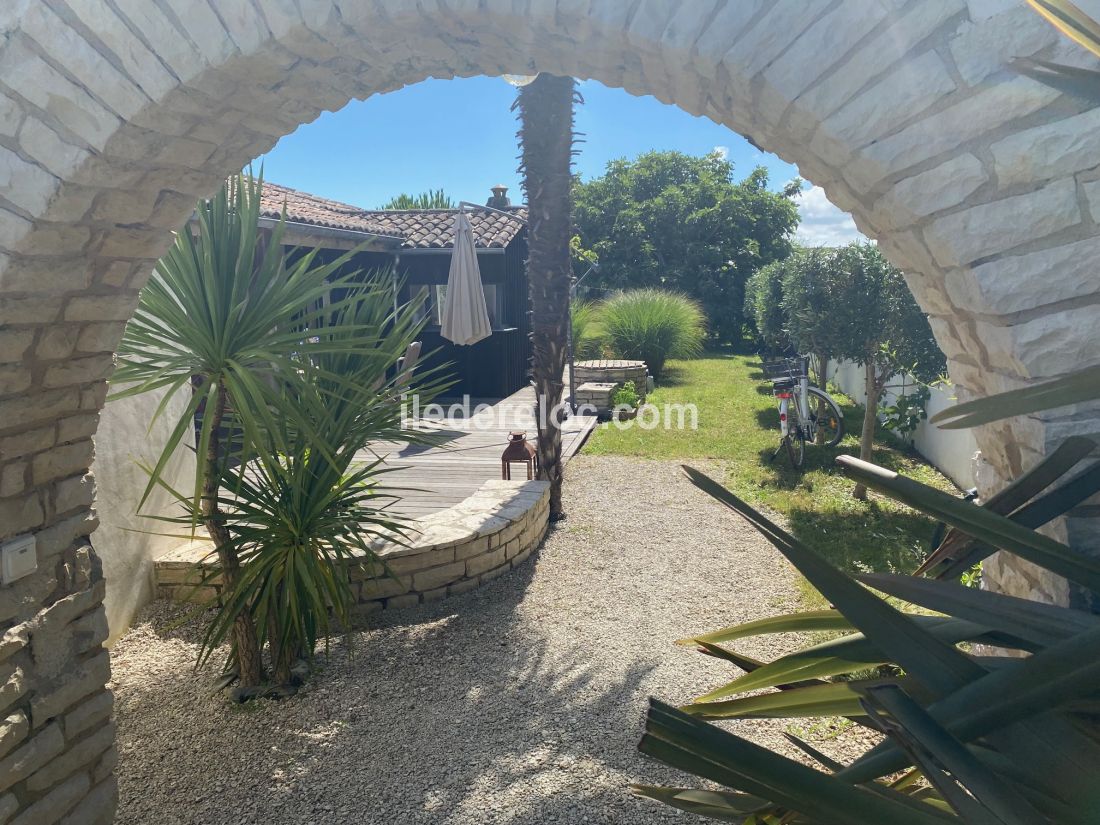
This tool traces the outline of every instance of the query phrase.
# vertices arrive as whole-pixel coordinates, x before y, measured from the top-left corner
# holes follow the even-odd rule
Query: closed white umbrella
[[[455,220],[455,238],[441,322],[441,335],[458,345],[471,345],[490,336],[492,331],[485,300],[477,258],[472,228],[467,215],[460,209]]]

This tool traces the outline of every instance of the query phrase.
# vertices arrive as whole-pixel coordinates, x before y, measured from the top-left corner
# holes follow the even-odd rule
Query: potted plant
[[[612,416],[618,420],[631,420],[637,416],[639,400],[640,400],[635,383],[631,381],[627,381],[616,389],[612,395]]]

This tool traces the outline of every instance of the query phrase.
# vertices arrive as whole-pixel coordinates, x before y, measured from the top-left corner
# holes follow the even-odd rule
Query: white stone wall
[[[39,536],[39,573],[0,590],[0,622],[13,629],[41,621],[60,632],[85,616],[101,616],[102,572],[86,538],[94,529],[91,440],[119,335],[154,262],[200,197],[296,127],[348,102],[433,77],[546,71],[596,79],[721,122],[797,165],[902,269],[932,324],[961,399],[1021,386],[1099,361],[1100,283],[1078,264],[1100,234],[1100,134],[1095,107],[1014,73],[1006,64],[1021,55],[1095,66],[1097,61],[1042,22],[1023,2],[944,0],[695,0],[370,0],[114,0],[11,0],[0,6],[0,497],[0,539],[31,531]],[[71,718],[107,679],[93,633],[64,648],[68,666],[53,668],[46,645],[14,644],[9,676],[20,686],[0,712],[26,715],[29,724],[7,740],[28,770],[0,788],[0,809],[16,823],[54,821],[73,810],[78,822],[108,819],[114,792],[109,767],[85,740],[91,733]],[[1069,432],[1100,432],[1100,406],[991,424],[975,434],[990,471],[982,475],[986,493],[1022,473]],[[1054,528],[1076,548],[1096,553],[1100,531],[1084,516]],[[85,612],[76,617],[53,606],[72,596]],[[1033,594],[1059,599],[1058,589],[1040,580]]]
[[[154,597],[153,560],[179,545],[179,541],[162,534],[180,534],[185,528],[151,519],[141,514],[176,515],[183,514],[166,490],[159,487],[153,491],[139,515],[139,504],[149,478],[143,466],[154,466],[176,422],[187,405],[187,398],[173,398],[155,424],[151,420],[165,392],[158,391],[138,396],[110,401],[104,407],[95,437],[96,457],[91,469],[97,481],[96,507],[100,523],[92,539],[102,562],[106,585],[105,606],[110,632],[108,644],[126,631],[134,614]],[[167,484],[184,493],[192,489],[195,476],[194,436],[190,430],[184,442],[165,467],[162,477]]]

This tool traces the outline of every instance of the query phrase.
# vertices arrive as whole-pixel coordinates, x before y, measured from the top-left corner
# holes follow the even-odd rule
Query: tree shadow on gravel
[[[521,617],[521,604],[534,574],[537,555],[528,564],[466,595],[379,616],[374,628],[335,643],[302,693],[290,700],[231,706],[223,694],[209,695],[213,672],[191,667],[199,624],[171,625],[173,612],[162,604],[141,631],[170,644],[179,658],[127,683],[129,649],[116,651],[119,704],[121,815],[131,823],[405,823],[504,823],[524,825],[677,821],[674,811],[630,797],[628,782],[673,782],[676,774],[638,755],[646,677],[656,665],[635,651],[603,647],[588,627],[574,626],[568,609]]]

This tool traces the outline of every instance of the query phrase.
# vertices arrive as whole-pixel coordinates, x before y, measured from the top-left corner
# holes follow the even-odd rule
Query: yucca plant
[[[242,567],[220,506],[222,486],[232,464],[291,452],[286,433],[309,438],[317,453],[333,461],[333,450],[318,431],[309,405],[295,403],[323,382],[341,394],[353,392],[356,381],[374,380],[400,357],[410,337],[408,324],[393,335],[375,325],[331,323],[364,303],[358,273],[346,271],[354,250],[325,265],[317,262],[314,250],[288,264],[282,250],[283,220],[269,232],[259,227],[262,174],[232,177],[213,198],[199,202],[195,212],[196,232],[187,227],[178,232],[172,249],[159,262],[121,341],[118,367],[113,377],[115,399],[158,389],[190,395],[153,467],[140,507],[161,479],[164,468],[202,411],[197,437],[198,460],[194,488],[188,495],[190,517],[206,529],[214,545],[225,586],[232,591],[239,582]],[[237,671],[244,687],[254,687],[265,680],[258,632],[247,611],[236,614],[232,642]],[[350,377],[326,364],[367,351],[374,357],[374,377]],[[164,414],[166,401],[156,411],[155,418]],[[392,293],[386,306],[392,311]]]
[[[962,586],[953,582],[878,573],[851,578],[707,476],[685,467],[692,482],[750,522],[832,603],[834,609],[771,617],[681,641],[744,672],[680,710],[653,701],[641,750],[669,764],[731,788],[733,792],[637,786],[635,792],[710,818],[743,823],[978,823],[982,825],[1086,824],[1098,822],[1100,791],[1093,778],[1100,767],[1100,730],[1095,716],[1100,696],[1100,616]],[[1100,490],[1100,472],[1090,468],[1048,492],[1043,492],[1097,447],[1090,439],[1075,439],[983,508],[845,455],[837,460],[848,475],[953,527],[956,536],[971,536],[959,558],[978,558],[1000,548],[1092,589],[1100,589],[1100,561],[1076,553],[1034,530]],[[836,763],[802,740],[787,736],[817,767],[790,760],[707,723],[710,719],[845,716],[882,734],[882,742],[849,764]],[[764,663],[738,653],[727,644],[755,635],[791,631],[844,631],[843,636]],[[880,595],[887,594],[907,606],[900,610]]]
[[[705,316],[698,303],[682,294],[655,289],[639,289],[618,293],[604,302],[600,314],[601,323],[610,347],[617,358],[644,360],[655,379],[659,379],[668,358],[692,358],[702,350],[705,333]]]

